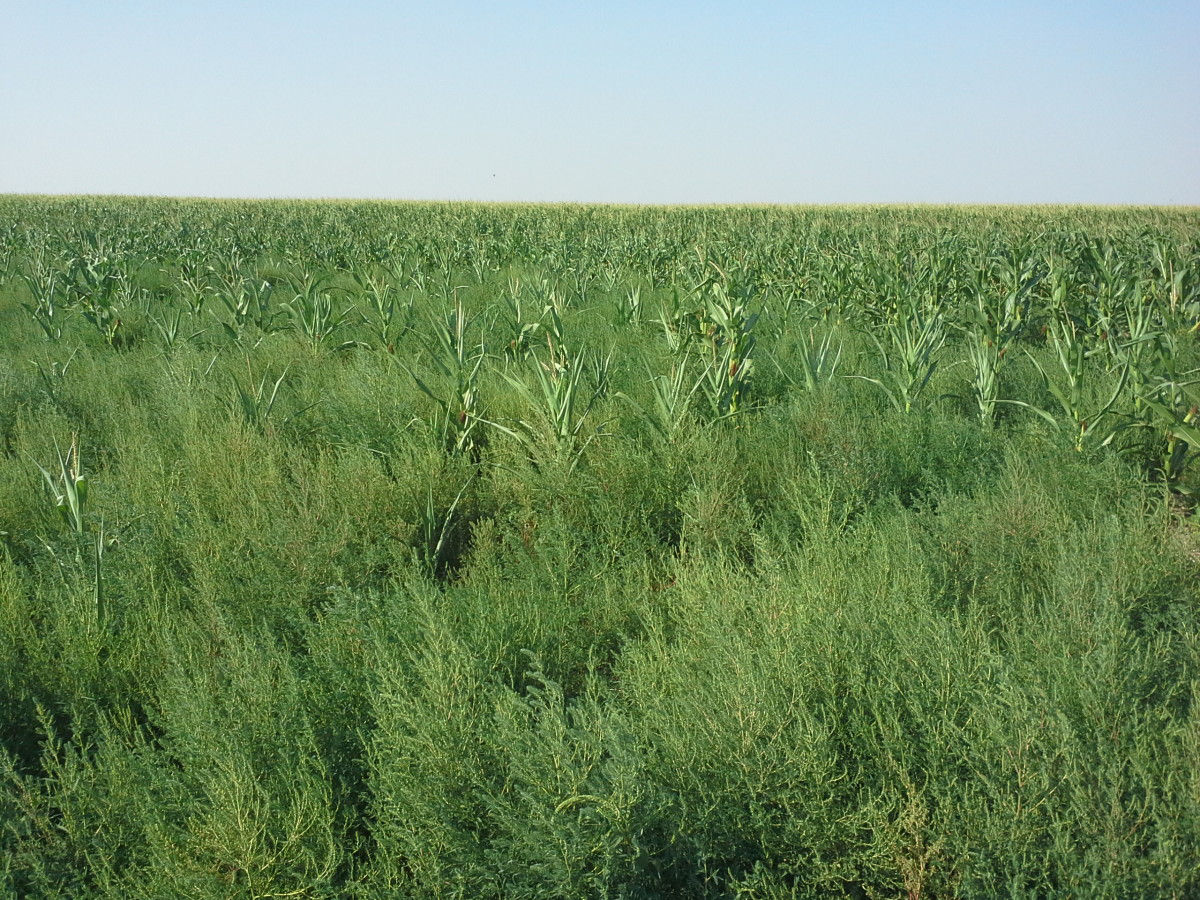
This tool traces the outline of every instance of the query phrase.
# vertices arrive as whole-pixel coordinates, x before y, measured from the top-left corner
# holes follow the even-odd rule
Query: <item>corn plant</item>
[[[348,322],[355,311],[354,306],[340,312],[336,311],[327,277],[305,274],[294,285],[295,292],[292,300],[282,305],[292,322],[294,330],[313,346],[321,346]],[[343,349],[356,345],[352,340],[339,345],[338,349]]]
[[[612,292],[616,290],[624,275],[620,267],[606,254],[599,264],[600,277],[604,288],[607,292]]]
[[[669,304],[666,299],[660,300],[660,313],[657,322],[661,329],[666,344],[671,353],[677,355],[685,353],[693,340],[701,334],[698,314],[684,304],[680,290],[677,286],[671,291]]]
[[[674,360],[668,374],[656,374],[647,366],[654,403],[648,411],[642,411],[645,418],[667,443],[673,443],[688,416],[694,396],[700,388],[703,375],[697,378],[689,363],[687,355],[681,359]]]
[[[421,259],[412,259],[411,263],[407,268],[406,276],[409,288],[416,293],[422,295],[428,295],[428,274]]]
[[[376,347],[394,355],[398,332],[409,327],[413,309],[413,298],[410,293],[407,304],[402,306],[398,301],[395,286],[396,280],[379,273],[362,273],[354,272],[352,276],[362,294],[368,301],[369,316],[365,317],[365,322],[371,333]]]
[[[878,350],[884,364],[885,371],[883,379],[858,374],[846,376],[866,381],[879,387],[899,412],[910,413],[921,399],[938,366],[937,354],[946,342],[947,330],[943,316],[937,310],[914,307],[907,316],[886,325],[886,342],[879,339],[872,331],[867,333]]]
[[[48,367],[43,367],[42,363],[34,362],[40,380],[48,398],[53,402],[58,402],[58,390],[64,382],[67,373],[78,351],[74,349],[65,362],[61,363],[56,360],[50,360]]]
[[[1022,331],[1027,315],[1030,294],[1040,280],[1027,271],[1017,272],[1015,280],[996,302],[989,302],[989,289],[981,281],[976,285],[974,306],[968,308],[967,315],[970,323],[965,329],[967,360],[971,367],[971,393],[982,425],[987,429],[994,423],[996,407],[1000,400],[1000,374],[1011,346]]]
[[[561,317],[567,307],[567,298],[557,281],[542,277],[531,282],[530,287],[531,299],[536,307],[540,307],[544,310],[553,310],[556,316]]]
[[[546,361],[535,359],[532,368],[534,384],[508,372],[501,373],[512,389],[534,413],[533,419],[521,419],[511,428],[494,422],[490,424],[520,441],[535,461],[547,444],[558,458],[566,460],[568,472],[574,469],[596,434],[582,440],[582,432],[595,403],[604,395],[610,358],[600,360],[590,367],[594,380],[590,390],[584,386],[584,374],[589,368],[588,354],[584,351],[572,354],[548,341],[549,353]]]
[[[565,325],[561,316],[562,307],[552,304],[548,304],[543,307],[542,316],[540,322],[552,352],[554,347],[565,347],[567,339]]]
[[[235,392],[235,400],[234,407],[246,425],[265,433],[271,433],[275,427],[274,411],[281,387],[285,380],[288,372],[286,367],[273,382],[269,373],[266,369],[256,381],[252,372],[249,357],[246,358],[248,380],[244,383],[235,376],[231,376]],[[278,425],[285,426],[317,405],[315,401],[281,419]]]
[[[641,323],[643,307],[640,284],[628,287],[622,301],[617,308],[616,324],[621,325],[636,325]]]
[[[1147,370],[1143,356],[1130,356],[1128,365],[1134,373],[1131,380],[1134,397],[1133,411],[1130,417],[1132,426],[1144,428],[1160,436],[1162,443],[1156,470],[1168,489],[1183,492],[1182,479],[1186,469],[1200,447],[1200,394],[1194,388],[1200,381],[1200,370],[1182,371],[1178,368],[1180,356],[1177,339],[1166,333],[1157,336],[1153,358],[1159,367],[1155,375]]]
[[[525,360],[532,353],[534,340],[542,326],[540,320],[532,318],[528,313],[527,307],[522,301],[522,294],[519,280],[510,279],[509,290],[503,299],[507,315],[501,314],[502,329],[503,357],[509,362]]]
[[[178,279],[180,298],[193,316],[198,316],[203,312],[207,302],[214,292],[209,280],[212,271],[204,264],[198,253],[186,253],[180,264],[180,273]]]
[[[1190,493],[1183,488],[1182,481],[1186,468],[1200,449],[1200,393],[1193,389],[1197,381],[1182,382],[1164,381],[1152,397],[1146,398],[1146,405],[1151,414],[1149,426],[1162,434],[1165,439],[1158,466],[1163,482],[1168,488],[1184,493]]]
[[[473,321],[465,312],[460,298],[455,295],[453,308],[446,316],[432,319],[430,333],[425,344],[426,354],[446,383],[446,390],[436,389],[416,374],[411,368],[404,366],[419,389],[437,405],[437,411],[431,425],[445,448],[453,452],[468,452],[478,446],[479,404],[478,378],[485,354],[482,342],[477,347],[468,343],[467,335]]]
[[[184,309],[176,308],[161,315],[150,314],[149,319],[160,336],[164,347],[168,352],[172,351],[181,344],[189,342],[204,333],[204,329],[190,331],[184,327]]]
[[[273,315],[270,302],[275,287],[267,280],[256,280],[237,272],[218,276],[217,285],[212,292],[221,306],[214,309],[213,314],[217,318],[224,332],[234,341],[240,341],[247,326],[252,324],[263,331],[271,331]]]
[[[93,567],[92,571],[93,593],[93,604],[92,615],[95,628],[103,628],[106,623],[106,614],[104,590],[103,562],[106,551],[117,544],[117,539],[110,536],[106,531],[103,519],[101,519],[91,544]]]
[[[443,511],[438,509],[434,499],[432,477],[427,484],[427,491],[418,526],[417,558],[429,577],[440,578],[445,575],[449,559],[450,539],[454,529],[456,513],[463,498],[476,476],[472,474],[459,490],[450,505]]]
[[[754,330],[759,314],[750,314],[743,299],[733,297],[720,283],[711,283],[697,324],[706,364],[701,382],[702,392],[708,401],[714,419],[722,419],[737,414],[748,391],[754,366],[753,355],[756,342]]]
[[[1008,348],[997,344],[994,340],[977,330],[971,330],[966,333],[967,362],[971,365],[971,395],[975,403],[981,425],[989,429],[994,423],[996,407],[1000,401],[1000,387],[999,376]]]
[[[748,355],[740,354],[734,345],[726,345],[715,352],[704,368],[701,382],[702,394],[707,400],[713,421],[732,417],[740,411],[752,370],[753,362]]]
[[[1150,409],[1156,414],[1156,425],[1161,428],[1166,438],[1165,447],[1160,460],[1160,469],[1164,482],[1168,487],[1184,493],[1192,493],[1182,488],[1182,481],[1186,468],[1195,457],[1200,446],[1200,395],[1182,386],[1172,386],[1170,397],[1149,402]]]
[[[1155,241],[1151,249],[1151,260],[1153,264],[1155,280],[1166,290],[1168,314],[1174,318],[1184,300],[1184,285],[1188,275],[1188,267],[1180,262],[1177,251],[1172,245],[1162,241]]]
[[[57,469],[54,473],[35,462],[53,499],[60,518],[70,531],[81,538],[85,532],[85,515],[89,483],[82,471],[77,435],[72,435],[71,445],[64,456],[56,444]]]
[[[469,248],[468,254],[470,265],[476,284],[483,284],[493,266],[488,254],[486,244],[472,243]]]
[[[459,286],[454,285],[457,258],[456,249],[448,240],[442,240],[434,245],[432,249],[432,259],[440,285],[442,299],[448,301],[457,290],[467,287],[465,285]]]
[[[1075,449],[1081,451],[1089,444],[1104,446],[1109,444],[1120,430],[1120,426],[1104,427],[1127,383],[1130,371],[1129,364],[1118,363],[1119,374],[1114,388],[1106,401],[1098,404],[1089,400],[1089,360],[1107,350],[1106,346],[1088,350],[1079,328],[1070,319],[1055,319],[1048,328],[1058,373],[1053,376],[1032,353],[1025,351],[1042,376],[1045,386],[1058,404],[1058,414],[1020,400],[999,401],[1023,407],[1035,413],[1057,429],[1064,428],[1071,433]]]
[[[1144,399],[1158,392],[1164,367],[1174,370],[1177,347],[1172,335],[1165,329],[1154,306],[1141,292],[1126,298],[1124,312],[1120,319],[1113,321],[1101,336],[1108,348],[1108,356],[1128,369],[1133,402],[1131,414],[1134,420],[1140,420],[1146,410]]]
[[[249,380],[245,386],[236,376],[231,376],[236,394],[237,408],[246,424],[258,429],[263,429],[268,423],[282,384],[287,374],[286,367],[271,385],[269,373],[264,371],[256,385],[251,372]],[[250,364],[247,358],[247,368],[249,373]]]
[[[71,305],[78,308],[84,319],[92,323],[110,345],[115,343],[117,334],[121,326],[121,311],[118,304],[119,288],[126,283],[123,274],[115,261],[103,254],[75,257],[69,264],[66,283]]]
[[[43,254],[39,254],[32,259],[29,270],[22,273],[21,278],[28,288],[32,302],[22,304],[42,331],[46,338],[53,341],[62,337],[62,321],[57,304],[58,271],[46,262]]]
[[[569,280],[575,302],[582,305],[586,299],[588,290],[596,277],[595,273],[591,271],[590,267],[574,265],[567,268],[565,275]]]
[[[764,310],[770,313],[769,318],[771,325],[771,336],[777,341],[791,333],[794,317],[800,316],[802,321],[808,319],[827,319],[829,310],[820,310],[812,301],[803,298],[800,291],[789,288],[772,293],[764,303]]]
[[[86,544],[90,552],[93,609],[91,626],[103,626],[105,619],[103,584],[103,558],[107,549],[115,545],[116,541],[107,534],[102,519],[93,535],[88,540],[87,509],[89,481],[83,473],[77,434],[73,434],[70,446],[65,456],[55,443],[57,466],[53,472],[35,461],[57,510],[60,519],[74,538],[74,565],[85,569],[84,550]],[[62,569],[63,564],[49,543],[42,543]]]
[[[835,379],[843,349],[841,344],[834,345],[834,334],[832,329],[826,330],[822,338],[818,338],[815,325],[809,328],[806,339],[790,349],[789,360],[795,363],[794,367],[785,368],[774,355],[769,357],[779,372],[792,386],[811,391]]]
[[[1135,288],[1136,282],[1129,276],[1128,262],[1111,243],[1099,243],[1094,241],[1089,244],[1088,259],[1092,284],[1093,297],[1092,306],[1097,319],[1101,321],[1110,321],[1116,312],[1122,305],[1127,294]]]

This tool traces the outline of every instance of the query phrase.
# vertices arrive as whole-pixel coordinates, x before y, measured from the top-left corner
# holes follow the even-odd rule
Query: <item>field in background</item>
[[[1200,891],[1200,537],[1191,514],[1200,476],[1200,211],[1082,208],[623,208],[0,197],[0,890],[11,896],[881,897],[1196,896]]]

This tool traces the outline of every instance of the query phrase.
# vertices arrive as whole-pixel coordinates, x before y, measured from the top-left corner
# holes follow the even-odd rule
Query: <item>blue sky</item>
[[[542,3],[74,2],[2,2],[0,8],[0,192],[449,199],[652,203],[1029,202],[1200,204],[1200,2],[913,3]]]

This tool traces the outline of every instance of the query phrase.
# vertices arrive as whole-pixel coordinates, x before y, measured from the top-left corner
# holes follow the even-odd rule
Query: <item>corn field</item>
[[[667,208],[0,197],[0,890],[12,897],[1192,897],[1200,895],[1200,429],[1200,211],[1179,208]]]

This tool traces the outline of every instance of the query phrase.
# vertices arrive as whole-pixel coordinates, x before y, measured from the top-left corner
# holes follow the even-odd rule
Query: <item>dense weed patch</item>
[[[655,209],[0,198],[0,884],[8,896],[708,897],[1191,896],[1200,891],[1200,539],[1192,516],[1200,441],[1200,223],[1193,211],[1057,209]]]

